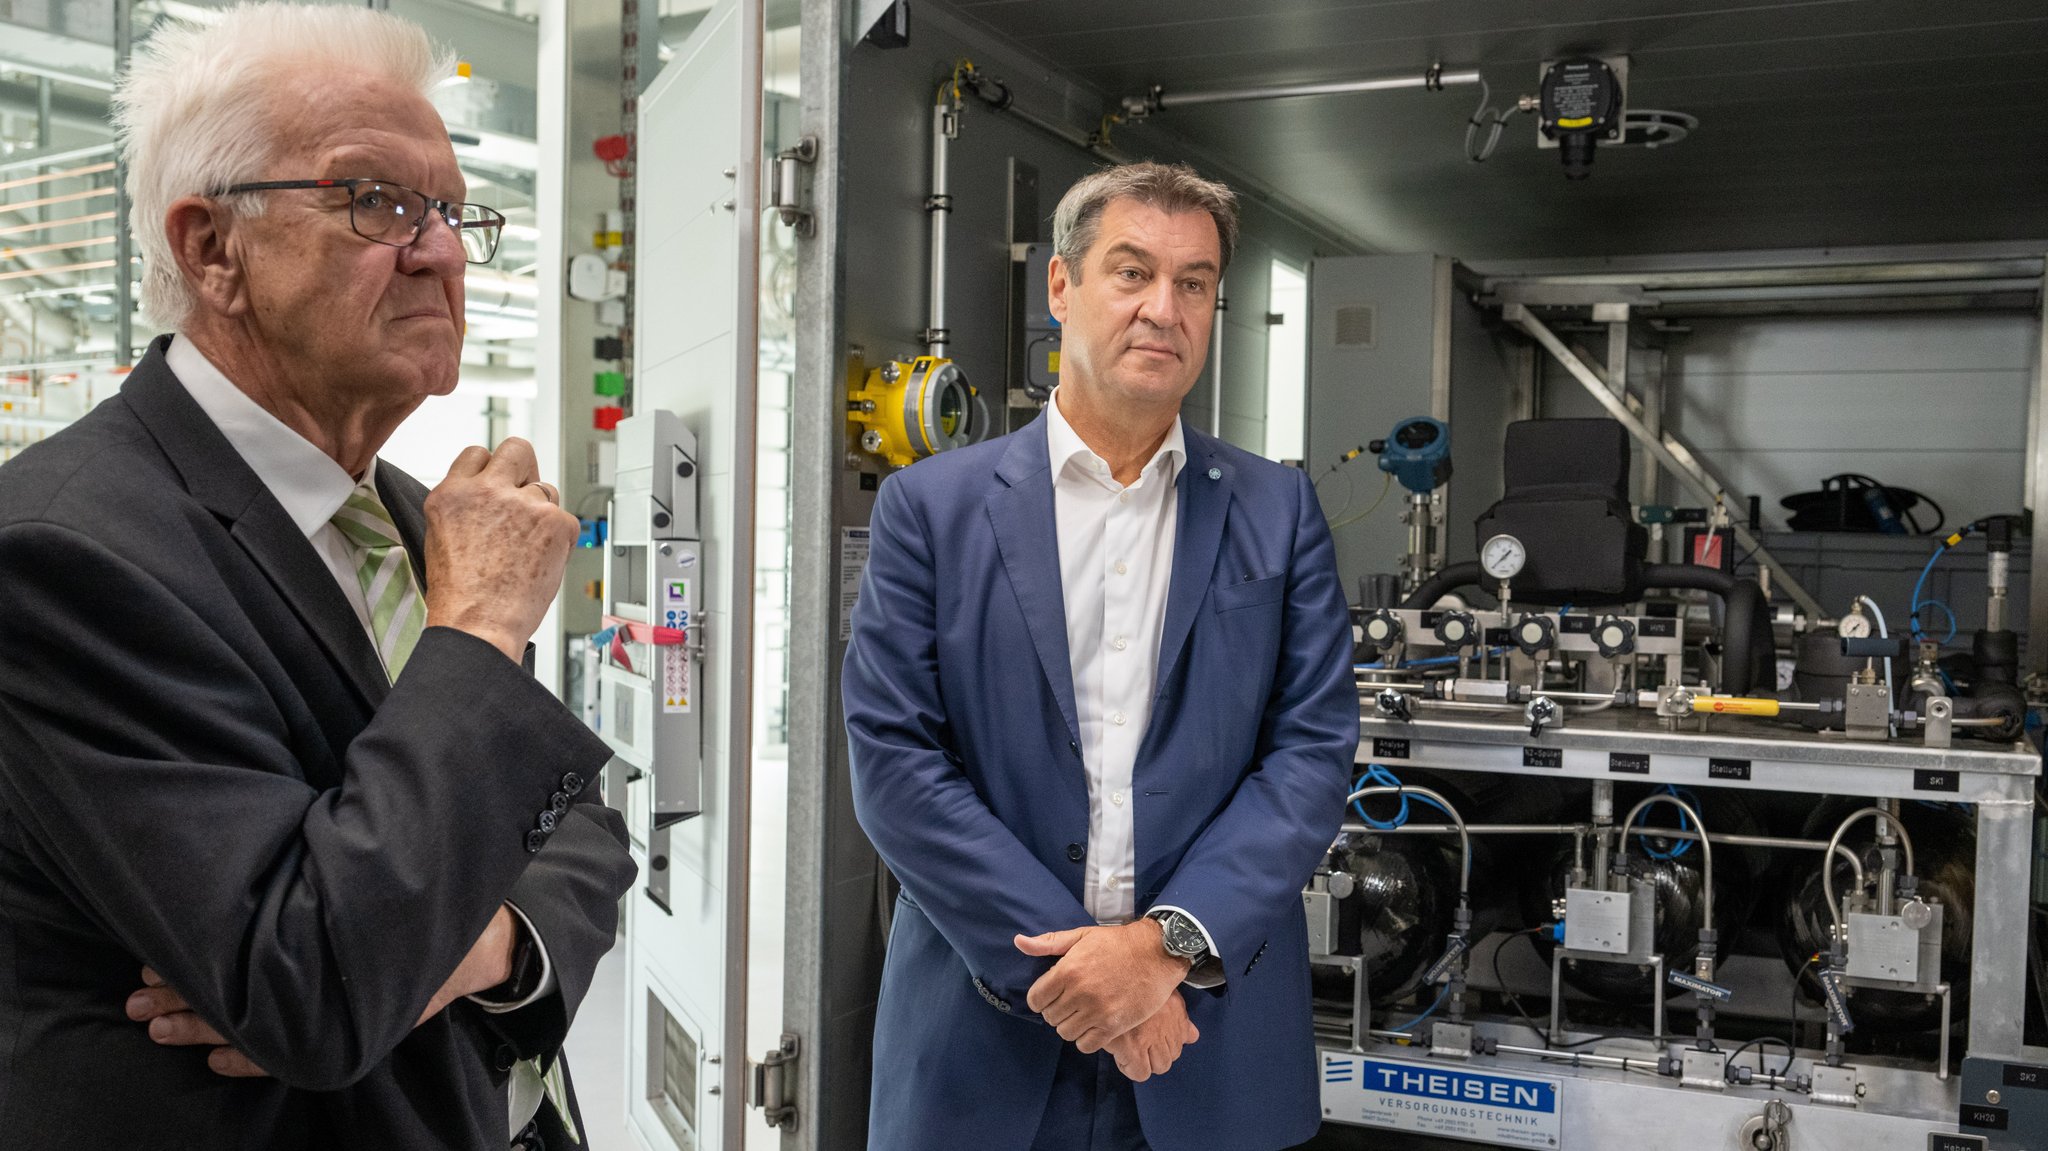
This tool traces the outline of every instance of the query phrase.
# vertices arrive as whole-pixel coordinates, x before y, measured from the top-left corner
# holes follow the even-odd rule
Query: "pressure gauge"
[[[1521,541],[1512,535],[1499,534],[1488,539],[1482,547],[1480,556],[1483,569],[1489,576],[1499,580],[1509,580],[1521,571],[1526,561],[1526,550]]]
[[[1855,611],[1840,618],[1837,625],[1839,635],[1844,638],[1867,638],[1871,633],[1871,623],[1869,618],[1860,611]]]

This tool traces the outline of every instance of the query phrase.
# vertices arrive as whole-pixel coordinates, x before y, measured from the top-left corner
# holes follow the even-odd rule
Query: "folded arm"
[[[162,975],[227,1042],[285,1082],[318,1090],[342,1087],[370,1071],[403,1039],[511,893],[532,859],[525,838],[566,770],[593,775],[608,756],[603,744],[491,644],[445,627],[427,628],[388,698],[345,753],[341,787],[318,791],[301,778],[293,743],[319,734],[297,731],[270,688],[285,677],[259,636],[218,629],[151,573],[80,533],[44,523],[0,528],[0,580],[14,602],[0,618],[0,791],[97,923]]]

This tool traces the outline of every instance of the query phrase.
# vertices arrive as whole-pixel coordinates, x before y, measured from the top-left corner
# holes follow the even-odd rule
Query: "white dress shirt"
[[[376,648],[376,635],[357,571],[360,551],[330,521],[359,484],[331,457],[273,415],[235,385],[187,339],[175,337],[164,355],[166,365],[287,513],[328,567]],[[515,1064],[509,1095],[511,1128],[516,1132],[527,1124],[544,1096],[541,1080],[528,1063]],[[539,987],[531,996],[513,1003],[469,997],[487,1012],[506,1012],[523,1007],[555,991],[555,978],[545,947],[530,921],[516,906],[506,903],[540,952],[543,970]],[[376,462],[373,457],[363,479],[374,483]]]
[[[1135,761],[1151,718],[1177,536],[1178,476],[1187,456],[1182,426],[1177,415],[1160,447],[1131,485],[1117,483],[1108,464],[1083,441],[1060,410],[1060,389],[1046,406],[1049,457],[1054,494],[1057,539],[1076,712],[1089,798],[1090,820],[1083,891],[1084,908],[1102,924],[1122,924],[1134,918],[1136,893],[1134,814],[1141,797],[1131,787]]]

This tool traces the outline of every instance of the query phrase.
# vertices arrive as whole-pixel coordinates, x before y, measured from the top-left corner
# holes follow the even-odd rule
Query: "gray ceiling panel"
[[[1475,88],[1306,98],[1169,110],[1156,123],[1283,192],[1372,248],[1508,257],[1739,248],[2025,239],[2048,234],[2048,154],[2034,111],[2048,104],[2048,4],[2040,0],[1720,0],[1367,0],[1273,3],[1218,0],[961,0],[952,7],[1102,92],[1107,102],[1158,83],[1175,90],[1348,78],[1418,70],[1431,61],[1483,69],[1498,105],[1535,90],[1539,61],[1577,50],[1630,56],[1630,104],[1699,115],[1701,129],[1681,145],[1656,151],[1602,149],[1590,181],[1566,183],[1554,151],[1537,151],[1533,116],[1510,120],[1495,158],[1477,166],[1463,159],[1464,125],[1479,96]]]

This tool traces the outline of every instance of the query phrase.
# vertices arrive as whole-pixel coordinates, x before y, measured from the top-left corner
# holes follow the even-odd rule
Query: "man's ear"
[[[1065,262],[1062,257],[1055,255],[1050,261],[1048,267],[1048,307],[1053,318],[1063,325],[1068,321],[1068,304],[1065,297],[1069,286]]]
[[[248,308],[246,282],[240,260],[229,241],[238,220],[233,211],[217,201],[201,196],[188,196],[175,201],[166,212],[165,233],[180,274],[196,297],[201,308],[225,316],[239,315]]]

